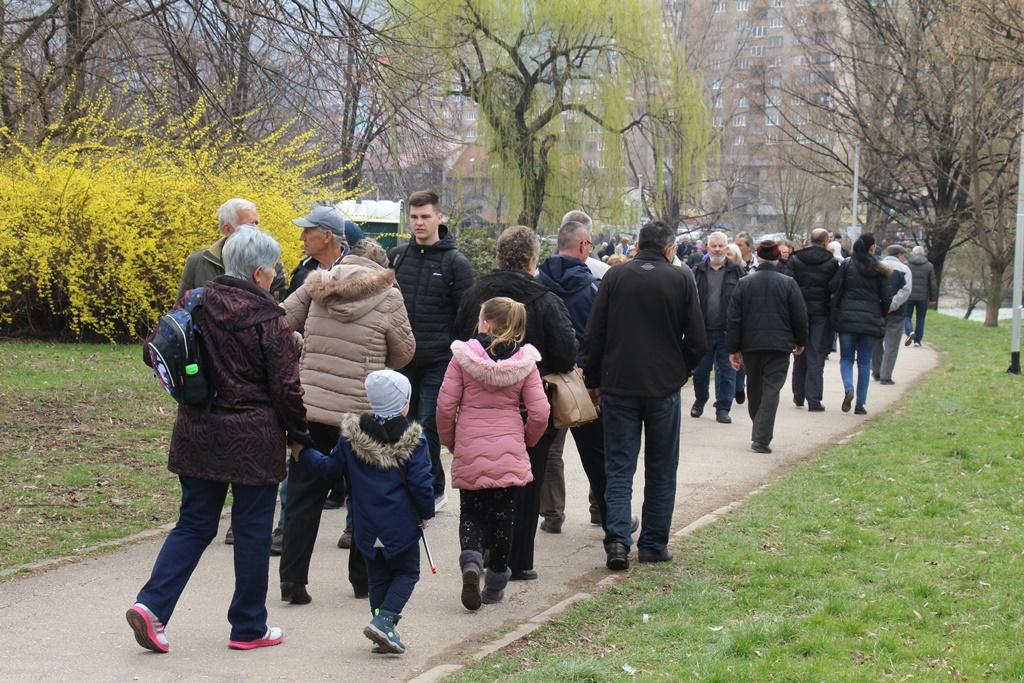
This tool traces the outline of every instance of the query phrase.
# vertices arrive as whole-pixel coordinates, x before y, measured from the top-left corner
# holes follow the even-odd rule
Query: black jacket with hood
[[[863,259],[854,256],[844,262],[833,277],[830,286],[832,294],[832,327],[835,332],[842,334],[854,334],[880,338],[884,336],[885,320],[891,301],[886,282],[891,270],[871,257]]]
[[[570,317],[561,299],[546,287],[524,271],[498,269],[485,275],[463,296],[455,324],[456,339],[469,340],[475,335],[480,309],[484,302],[495,297],[508,297],[524,305],[527,313],[526,331],[523,344],[532,344],[539,352],[542,358],[538,364],[541,375],[552,373],[563,373],[572,370],[576,361],[576,338]]]
[[[390,262],[396,273],[396,280],[402,292],[416,344],[416,349],[412,364],[418,366],[446,363],[451,357],[450,344],[456,336],[453,324],[463,293],[472,286],[474,277],[470,262],[457,250],[454,237],[445,225],[440,225],[438,242],[428,246],[417,245],[413,240],[408,245],[394,248],[390,253]]]
[[[727,349],[730,353],[763,351],[790,352],[797,346],[806,346],[808,334],[808,320],[804,299],[795,280],[779,271],[773,263],[762,260],[757,270],[742,279],[736,287],[728,310],[727,323]]]
[[[788,273],[794,278],[801,291],[809,317],[823,317],[829,315],[830,293],[830,282],[839,267],[839,263],[831,252],[818,245],[811,245],[792,254],[787,264]]]
[[[593,274],[584,262],[574,257],[556,254],[547,259],[540,267],[538,277],[539,281],[548,288],[564,302],[575,332],[577,347],[577,364],[582,366],[583,341],[587,322],[600,282]]]

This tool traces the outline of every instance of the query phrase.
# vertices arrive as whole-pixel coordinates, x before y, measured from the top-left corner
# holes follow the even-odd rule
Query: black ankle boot
[[[306,586],[302,584],[298,584],[291,582],[281,582],[281,597],[282,601],[297,605],[309,604],[312,599],[306,590]]]

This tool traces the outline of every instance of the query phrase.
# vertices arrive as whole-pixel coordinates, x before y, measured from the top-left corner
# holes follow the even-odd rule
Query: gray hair
[[[386,250],[375,240],[368,237],[363,237],[351,250],[349,255],[363,257],[375,262],[384,267],[388,267],[388,258]]]
[[[707,236],[707,244],[714,238],[721,238],[728,246],[728,237],[724,232],[720,231],[714,231]]]
[[[222,255],[226,275],[246,280],[251,280],[253,274],[258,267],[268,268],[275,265],[280,255],[280,246],[272,237],[250,225],[242,225],[237,228],[227,240],[223,248]]]
[[[902,245],[896,244],[892,244],[887,247],[886,252],[886,256],[898,256],[906,254],[906,250]]]
[[[753,241],[751,235],[747,232],[739,232],[733,239],[733,243],[736,243],[740,239],[744,240],[749,249],[750,247],[753,251],[754,247]]]
[[[559,251],[576,249],[582,240],[578,238],[577,233],[582,229],[589,231],[588,226],[581,222],[572,220],[568,221],[564,221],[559,229],[557,239],[557,248]]]
[[[923,256],[925,252],[924,251],[924,247],[920,245],[917,245],[913,247],[911,254],[917,256]]]
[[[567,223],[572,222],[580,223],[589,230],[592,230],[593,222],[590,216],[581,210],[571,210],[564,215],[560,224],[559,234],[561,230]]]
[[[241,210],[251,210],[255,211],[257,208],[255,204],[248,200],[240,198],[232,198],[223,203],[218,209],[218,227],[222,229],[225,224],[238,228],[238,215]]]

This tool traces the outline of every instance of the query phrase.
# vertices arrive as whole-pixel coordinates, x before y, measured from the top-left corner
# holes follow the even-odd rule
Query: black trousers
[[[591,500],[596,503],[600,511],[601,523],[604,529],[607,512],[607,507],[605,499],[606,482],[603,420],[599,414],[598,419],[570,430],[577,447],[580,456],[581,462],[589,483],[591,492]]]
[[[770,351],[743,352],[743,360],[747,376],[747,389],[748,411],[753,422],[752,433],[752,441],[767,445],[771,442],[774,432],[774,427],[779,401],[779,396],[789,371],[789,352]]]
[[[514,534],[515,502],[519,487],[508,487],[473,490],[462,490],[460,494],[460,516],[459,537],[461,550],[474,550],[487,556],[488,567],[495,572],[503,573],[507,567],[512,538]]]
[[[534,480],[524,487],[518,487],[515,504],[514,529],[509,561],[509,565],[513,573],[532,570],[534,562],[534,543],[537,529],[540,506],[540,493],[546,469],[548,453],[557,435],[557,430],[550,424],[537,444],[533,448],[527,448]]]
[[[304,585],[308,584],[309,565],[319,528],[324,501],[335,482],[325,481],[306,471],[299,462],[289,459],[288,490],[281,556],[279,571],[280,581]],[[364,559],[353,542],[349,551],[348,566],[349,580],[355,589],[361,592],[367,590],[367,571]],[[339,428],[310,421],[309,430],[318,451],[328,453],[336,447],[339,436]]]

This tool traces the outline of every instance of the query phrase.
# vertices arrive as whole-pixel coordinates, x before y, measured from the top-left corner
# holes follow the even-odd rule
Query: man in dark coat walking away
[[[747,370],[749,395],[748,412],[753,422],[751,447],[755,452],[770,453],[780,392],[789,370],[789,354],[801,355],[806,344],[808,328],[807,313],[802,294],[795,280],[777,271],[780,252],[778,245],[770,239],[760,243],[757,248],[758,270],[742,279],[736,288],[729,308],[727,333],[730,358],[734,368],[738,369],[742,360]]]
[[[839,267],[839,263],[827,248],[829,233],[822,227],[811,232],[811,245],[793,253],[788,262],[789,273],[800,288],[807,311],[809,331],[805,351],[794,358],[792,381],[793,401],[799,408],[806,401],[809,412],[818,412],[826,410],[822,404],[823,392],[823,374],[825,359],[830,350],[832,342],[832,333],[829,322],[830,314],[830,281]]]
[[[446,476],[440,458],[440,447],[435,418],[437,397],[451,356],[450,345],[455,338],[453,325],[463,293],[473,285],[473,271],[466,257],[457,250],[454,237],[441,222],[442,215],[437,194],[427,191],[412,193],[408,201],[411,237],[407,246],[394,248],[390,254],[390,263],[403,296],[416,343],[416,351],[412,362],[401,370],[413,386],[410,413],[423,427],[430,451],[434,480],[435,506],[439,511],[448,501],[445,491]]]
[[[744,274],[742,268],[727,258],[727,236],[721,232],[715,232],[709,235],[707,245],[709,257],[697,265],[693,270],[707,335],[708,350],[693,372],[695,401],[690,411],[691,418],[699,418],[703,413],[705,404],[710,398],[710,374],[713,366],[715,374],[715,404],[716,420],[720,423],[728,424],[732,421],[729,415],[736,392],[735,382],[736,378],[735,371],[729,363],[725,331],[729,303],[736,285]]]
[[[639,562],[663,562],[673,560],[667,546],[675,500],[680,432],[680,389],[707,349],[703,318],[694,282],[683,269],[672,266],[675,255],[675,232],[662,222],[650,222],[640,230],[637,256],[632,261],[609,270],[598,291],[585,334],[584,369],[586,384],[600,399],[604,424],[607,516],[604,542],[609,570],[624,570],[629,568],[632,486],[643,431],[645,447],[645,482],[641,532],[637,542]]]

